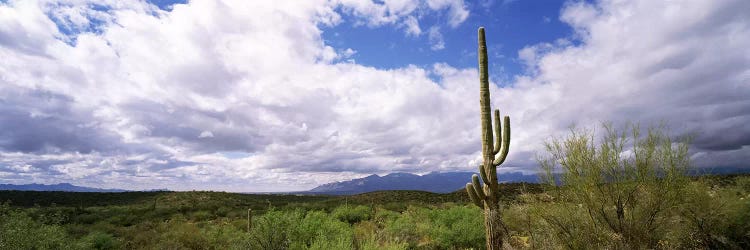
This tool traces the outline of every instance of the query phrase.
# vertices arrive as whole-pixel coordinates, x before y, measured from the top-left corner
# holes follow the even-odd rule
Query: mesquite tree
[[[480,27],[478,31],[478,45],[480,88],[480,97],[483,163],[478,167],[483,183],[480,183],[479,178],[476,174],[472,176],[472,182],[466,184],[466,189],[473,203],[484,209],[486,240],[487,249],[502,249],[505,227],[501,219],[499,200],[499,187],[496,172],[496,168],[504,162],[508,153],[510,138],[510,120],[508,116],[504,117],[502,127],[500,123],[500,112],[496,108],[494,116],[494,144],[493,140],[493,127],[491,123],[491,115],[486,42],[484,28]]]

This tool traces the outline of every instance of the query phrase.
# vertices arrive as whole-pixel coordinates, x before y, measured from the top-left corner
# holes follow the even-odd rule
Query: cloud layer
[[[206,189],[240,191],[276,191],[304,189],[330,181],[392,171],[416,172],[474,170],[480,153],[476,69],[458,69],[440,61],[427,69],[415,66],[385,70],[341,60],[355,52],[349,48],[335,48],[325,44],[320,27],[340,24],[344,15],[352,15],[363,25],[403,28],[405,35],[429,34],[431,40],[441,38],[438,28],[420,29],[418,15],[445,15],[445,28],[457,28],[470,14],[462,1],[274,1],[191,1],[167,11],[139,1],[12,1],[0,5],[0,135],[0,180],[11,183],[68,182],[99,187],[134,188]],[[750,158],[750,74],[750,22],[748,1],[704,1],[685,3],[650,1],[603,1],[592,4],[573,2],[561,10],[561,20],[575,28],[574,36],[544,44],[531,45],[518,52],[528,73],[492,89],[493,105],[511,116],[514,130],[508,169],[534,170],[534,155],[548,136],[561,135],[572,124],[591,127],[602,121],[668,122],[676,135],[694,134],[693,159],[698,166],[743,166]]]

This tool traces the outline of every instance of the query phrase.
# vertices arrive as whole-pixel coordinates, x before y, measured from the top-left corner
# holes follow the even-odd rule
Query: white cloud
[[[429,30],[428,34],[428,38],[430,45],[431,50],[441,50],[445,48],[445,43],[442,35],[438,26],[432,26]]]
[[[457,27],[467,19],[470,13],[467,8],[463,0],[389,0],[380,2],[367,0],[338,0],[337,2],[342,7],[345,12],[350,13],[359,18],[356,25],[366,25],[374,27],[390,24],[395,24],[404,28],[405,34],[413,36],[417,36],[421,34],[421,29],[419,26],[419,21],[424,15],[424,13],[440,13],[446,10],[448,15],[447,25],[453,28]]]
[[[348,58],[352,56],[358,52],[350,48],[348,48],[338,53],[340,54],[342,58]]]
[[[210,131],[202,131],[198,137],[199,138],[210,138],[214,137],[213,133]]]
[[[436,10],[447,8],[449,9],[449,22],[450,26],[455,28],[462,23],[467,19],[469,15],[469,11],[467,10],[463,0],[427,0],[427,4],[431,9]]]
[[[419,36],[422,32],[417,19],[412,16],[408,16],[404,22],[406,29],[407,36],[408,35],[417,36]]]
[[[749,17],[743,13],[750,5],[743,1],[698,1],[689,3],[637,1],[603,1],[596,6],[580,2],[568,5],[562,12],[562,20],[575,28],[581,44],[577,46],[567,42],[531,46],[518,53],[531,69],[534,75],[516,79],[514,88],[501,90],[497,98],[515,100],[507,105],[516,121],[520,120],[519,129],[538,129],[540,134],[527,140],[539,142],[554,131],[564,131],[564,127],[574,123],[590,127],[603,120],[609,120],[619,124],[629,121],[640,121],[645,125],[667,121],[675,135],[695,133],[694,150],[704,152],[707,156],[717,154],[716,150],[734,150],[750,144],[750,130],[740,123],[750,118],[740,110],[748,107],[750,53],[737,53],[750,42]],[[702,161],[700,156],[694,160],[700,166],[731,164],[716,158],[712,161]]]
[[[353,55],[354,51],[325,45],[319,25],[335,25],[343,21],[336,10],[342,6],[372,25],[397,24],[418,12],[412,2],[312,1],[225,1],[197,0],[165,12],[138,1],[119,9],[119,2],[108,2],[112,8],[97,34],[84,32],[76,37],[64,36],[46,13],[65,13],[72,27],[85,27],[91,11],[75,3],[76,8],[16,0],[0,6],[0,127],[0,177],[5,182],[67,182],[104,187],[130,188],[213,189],[237,191],[261,191],[305,189],[326,182],[392,171],[423,172],[474,169],[479,153],[476,71],[439,63],[428,69],[412,66],[389,71],[335,60]],[[657,1],[602,1],[597,5],[569,3],[562,12],[562,20],[575,28],[577,42],[563,40],[530,46],[518,54],[530,70],[503,88],[492,87],[493,105],[511,116],[514,134],[507,168],[534,169],[534,154],[548,136],[562,134],[572,122],[589,127],[602,120],[651,122],[663,119],[675,125],[675,134],[697,132],[695,162],[701,164],[732,164],[746,162],[750,133],[747,122],[750,58],[745,47],[750,41],[746,1],[661,2]],[[428,8],[440,9],[465,8],[454,1],[428,1]],[[437,25],[427,32],[433,48],[445,48]],[[219,152],[247,152],[247,157],[229,159]],[[75,38],[76,43],[68,43],[64,37]],[[439,83],[428,76],[438,75]]]

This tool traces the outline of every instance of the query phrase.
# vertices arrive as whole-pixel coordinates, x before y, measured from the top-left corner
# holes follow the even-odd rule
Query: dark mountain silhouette
[[[407,173],[392,173],[384,176],[372,175],[363,178],[355,179],[348,181],[334,182],[318,186],[304,193],[328,194],[341,195],[350,195],[376,191],[391,190],[412,190],[425,191],[437,193],[448,193],[463,189],[466,183],[470,182],[473,172],[446,172],[442,173],[434,172],[423,175],[418,175]],[[688,175],[694,176],[711,175],[750,174],[750,168],[728,167],[711,167],[709,168],[693,168],[688,171]],[[523,174],[522,172],[498,173],[499,182],[504,183],[517,183],[521,182],[534,183],[540,183],[537,174]]]
[[[407,173],[392,173],[384,176],[372,175],[363,178],[355,179],[348,181],[337,182],[321,185],[308,191],[308,193],[331,194],[343,195],[358,194],[368,192],[386,190],[412,190],[427,191],[437,193],[449,193],[464,188],[465,184],[471,181],[472,172],[450,172],[440,173],[435,172],[423,175],[418,175]],[[525,175],[520,172],[498,174],[500,182],[527,182],[534,183],[538,182],[537,175]]]

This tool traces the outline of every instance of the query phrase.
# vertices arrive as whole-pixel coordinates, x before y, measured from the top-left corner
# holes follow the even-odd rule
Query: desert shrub
[[[170,220],[169,222],[161,223],[159,227],[159,238],[154,242],[149,242],[152,244],[156,244],[154,248],[161,249],[206,249],[210,248],[210,242],[196,225],[183,220]]]
[[[290,233],[294,227],[296,227],[303,217],[302,213],[298,211],[285,212],[272,209],[259,218],[253,220],[253,227],[246,242],[247,248],[254,249],[266,249],[270,250],[277,249],[288,249],[291,244],[291,237]]]
[[[485,245],[484,219],[482,210],[475,206],[456,206],[445,209],[434,209],[429,212],[430,222],[428,233],[434,244],[443,249],[454,248],[459,248],[463,249],[470,248],[479,249]]]
[[[201,211],[196,211],[191,213],[190,216],[191,220],[196,221],[202,221],[209,220],[215,218],[213,214],[208,211],[204,210],[199,210]]]
[[[372,214],[372,210],[370,207],[362,205],[352,206],[344,205],[346,206],[341,206],[336,208],[332,213],[334,217],[344,222],[352,224],[362,221],[371,219]]]
[[[307,213],[303,219],[292,228],[291,239],[295,248],[314,248],[328,246],[334,247],[349,246],[346,248],[352,248],[351,244],[353,239],[353,231],[347,223],[338,220],[321,211],[312,211]],[[327,248],[330,249],[343,249],[341,248]],[[325,245],[330,243],[334,245]]]
[[[120,249],[120,242],[113,236],[109,234],[99,231],[95,231],[90,233],[81,239],[79,244],[80,248],[85,249]]]
[[[737,189],[741,190],[741,192],[748,193],[750,192],[750,176],[741,176],[736,179],[736,183],[735,185]]]
[[[552,249],[558,246],[558,241],[549,229],[549,225],[536,214],[534,213],[534,209],[544,204],[536,204],[538,201],[535,195],[523,195],[521,200],[525,201],[524,203],[514,204],[510,204],[504,209],[502,214],[503,220],[508,229],[509,243],[515,249],[529,248],[536,249]]]
[[[409,206],[402,214],[393,220],[387,222],[384,226],[384,230],[389,238],[396,242],[408,243],[409,248],[414,248],[429,242],[427,232],[430,226],[429,221],[429,209],[413,206]]]
[[[140,218],[134,214],[127,211],[123,211],[125,212],[119,213],[114,215],[108,219],[111,224],[120,226],[125,227],[131,226],[136,224],[142,219]]]
[[[738,249],[744,249],[750,247],[750,208],[750,203],[745,199],[746,193],[740,185],[729,187],[720,188],[716,186],[712,187],[701,181],[697,181],[689,184],[685,191],[683,205],[679,206],[679,212],[683,221],[688,223],[680,230],[673,230],[673,236],[667,242],[680,248]]]
[[[406,211],[408,209],[409,205],[403,202],[389,202],[379,205],[384,208],[391,211],[402,212]]]
[[[126,249],[147,249],[147,247],[151,242],[155,242],[158,238],[157,232],[156,231],[157,223],[153,222],[145,222],[137,225],[119,230],[119,235],[124,243]]]
[[[407,249],[409,245],[407,242],[400,241],[386,233],[383,227],[388,223],[396,219],[401,214],[391,211],[378,208],[372,220],[357,223],[354,228],[354,234],[357,249],[365,249],[369,250],[382,249],[390,249],[394,250],[399,249]]]
[[[102,214],[90,213],[83,213],[85,214],[80,214],[75,217],[74,220],[75,223],[88,224],[93,224],[97,222],[97,221],[101,221],[105,219],[100,215]]]
[[[541,219],[540,223],[536,223],[532,240],[532,244],[536,247],[547,246],[556,246],[552,248],[564,247],[568,249],[606,249],[613,248],[617,249],[622,247],[622,236],[609,230],[596,230],[596,226],[594,221],[590,219],[586,209],[577,204],[565,202],[545,203],[536,204],[530,208],[530,212],[533,216]]]
[[[46,225],[35,221],[25,213],[20,211],[15,211],[7,207],[7,203],[4,208],[0,208],[0,238],[0,249],[61,249],[67,246],[70,239],[67,236],[63,228],[58,225]]]
[[[226,217],[230,214],[231,210],[230,208],[222,206],[217,209],[216,210],[214,214],[218,217]]]
[[[549,211],[541,213],[565,243],[574,242],[573,235],[577,232],[584,232],[576,236],[583,242],[601,243],[601,232],[610,235],[607,240],[614,247],[637,248],[650,248],[657,247],[659,240],[664,237],[673,214],[682,197],[681,193],[688,180],[685,174],[689,166],[688,146],[685,141],[676,142],[672,140],[659,128],[650,128],[647,134],[642,135],[638,126],[628,126],[621,132],[605,124],[603,139],[596,141],[592,132],[573,129],[571,135],[563,139],[553,139],[546,144],[548,155],[539,157],[539,161],[545,173],[544,178],[550,185],[563,185],[556,190],[551,190],[561,201],[576,205],[572,206],[564,205],[552,206]],[[571,217],[586,221],[568,221]],[[553,174],[559,170],[559,175]]]
[[[401,214],[398,212],[382,208],[377,208],[374,213],[373,216],[372,221],[373,221],[379,225],[384,225],[388,222],[392,221],[398,218]]]
[[[215,223],[208,224],[201,229],[202,233],[207,240],[209,246],[213,249],[231,249],[236,245],[240,244],[247,235],[246,229],[243,227],[236,227],[228,219],[224,219]]]
[[[352,241],[351,237],[341,235],[337,235],[332,237],[326,237],[319,235],[318,239],[313,242],[313,244],[306,248],[292,248],[295,249],[302,249],[319,250],[342,249],[342,250],[347,249],[353,249]]]
[[[71,208],[67,208],[52,206],[54,207],[41,208],[37,210],[33,214],[29,214],[34,220],[39,222],[43,224],[52,225],[60,225],[68,223],[73,214],[75,214],[75,210]]]
[[[408,249],[409,244],[401,242],[401,243],[388,239],[380,239],[375,235],[370,235],[358,241],[359,245],[358,249],[365,250],[404,250]]]

